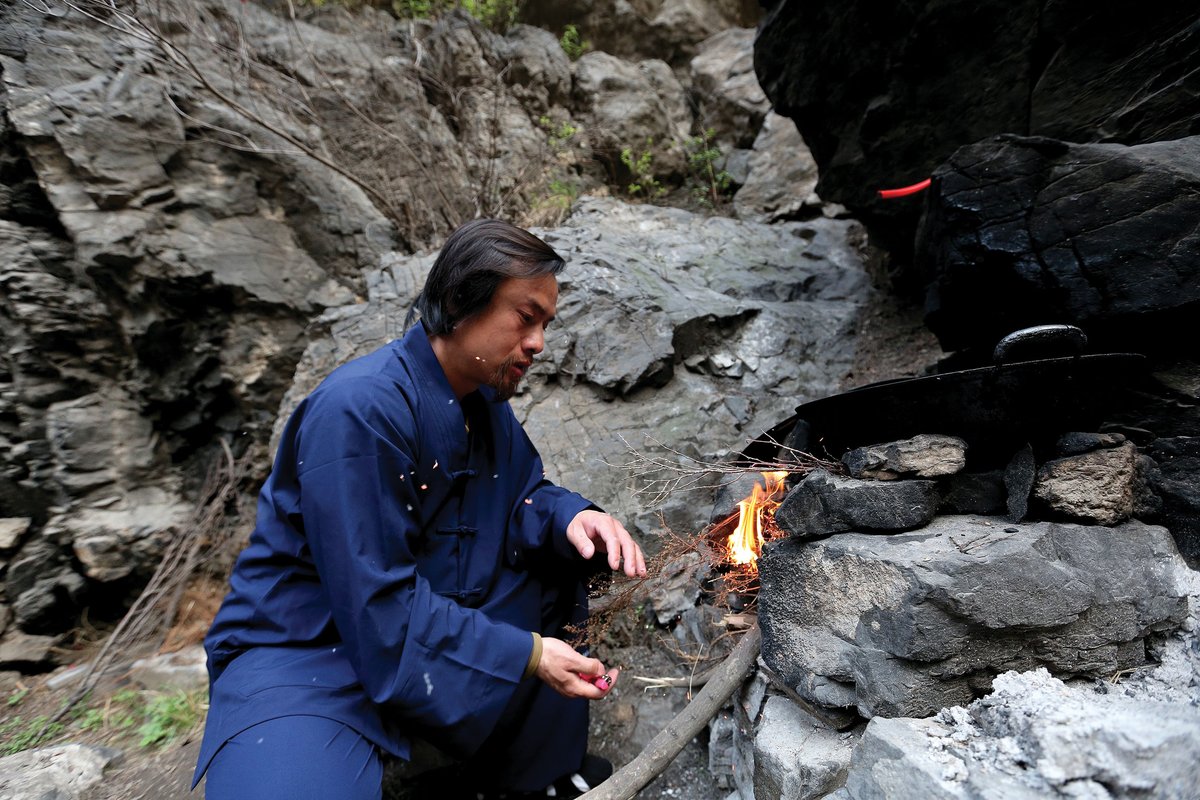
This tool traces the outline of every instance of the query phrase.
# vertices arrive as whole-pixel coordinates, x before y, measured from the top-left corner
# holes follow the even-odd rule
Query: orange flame
[[[789,472],[785,471],[762,472],[765,483],[765,487],[756,483],[749,498],[739,502],[739,517],[734,532],[728,537],[728,547],[732,564],[748,564],[752,571],[757,572],[757,560],[764,542],[764,526],[780,503],[779,497],[783,494],[785,480]]]

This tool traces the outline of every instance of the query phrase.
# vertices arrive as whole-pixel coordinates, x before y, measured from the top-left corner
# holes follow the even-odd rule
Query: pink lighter
[[[599,676],[588,676],[580,675],[586,680],[593,684],[597,688],[606,691],[612,687],[612,679],[607,673]]]

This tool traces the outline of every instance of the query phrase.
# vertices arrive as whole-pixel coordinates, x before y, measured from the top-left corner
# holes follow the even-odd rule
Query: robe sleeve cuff
[[[536,672],[541,659],[543,647],[542,638],[537,632],[532,632],[533,646],[522,678],[525,679],[535,676]]]

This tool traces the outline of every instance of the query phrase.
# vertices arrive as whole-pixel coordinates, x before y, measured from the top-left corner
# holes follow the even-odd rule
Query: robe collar
[[[420,424],[431,425],[441,441],[448,445],[453,454],[456,466],[465,464],[468,450],[467,432],[464,426],[467,410],[457,398],[433,349],[423,325],[419,322],[411,327],[402,338],[393,344],[399,359],[408,365],[417,381],[422,396]],[[494,401],[494,390],[486,386],[482,386],[473,393],[481,396],[485,406]]]

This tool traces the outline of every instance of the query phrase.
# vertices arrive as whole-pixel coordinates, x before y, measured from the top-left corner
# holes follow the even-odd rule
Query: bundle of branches
[[[652,589],[682,563],[697,556],[715,585],[712,592],[714,605],[730,613],[752,611],[758,588],[758,572],[754,566],[731,564],[728,557],[727,540],[739,518],[735,511],[695,532],[676,532],[664,524],[660,550],[647,561],[647,576],[634,579],[604,575],[592,586],[591,614],[587,624],[575,632],[578,641],[592,646],[603,641],[616,620],[642,604]],[[744,476],[772,472],[787,472],[790,478],[801,477],[818,468],[837,473],[844,471],[842,465],[781,444],[775,461],[734,460],[723,463],[707,462],[647,437],[647,450],[638,450],[623,440],[628,457],[624,463],[608,463],[630,475],[636,493],[649,507],[660,506],[671,496],[683,492],[710,493],[728,486]],[[769,541],[784,536],[771,515],[763,517],[763,539]],[[749,607],[730,608],[730,597],[749,602]]]

